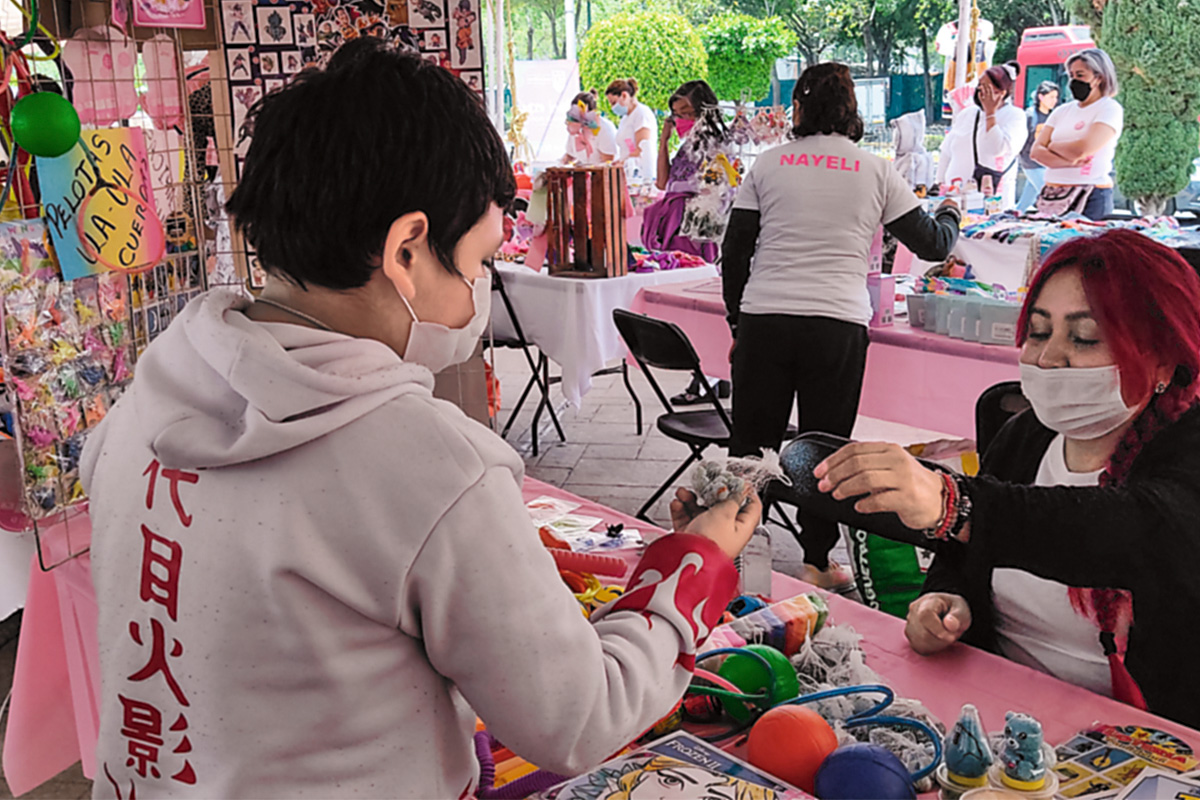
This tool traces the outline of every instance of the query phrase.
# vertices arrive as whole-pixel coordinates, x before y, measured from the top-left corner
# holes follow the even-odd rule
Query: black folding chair
[[[1011,417],[1029,408],[1030,404],[1021,391],[1020,381],[1006,381],[994,385],[985,390],[977,400],[975,411],[976,451],[981,459],[995,436]]]
[[[513,337],[493,339],[493,347],[522,350],[531,369],[531,376],[510,415],[501,435],[507,437],[524,403],[535,385],[540,392],[541,398],[533,419],[532,432],[532,453],[535,457],[539,451],[538,430],[542,409],[547,410],[561,442],[566,442],[565,435],[549,396],[549,390],[552,382],[549,373],[549,360],[539,347],[538,357],[535,361],[528,342],[504,286],[503,280],[500,270],[492,269],[492,289],[498,293],[511,321],[514,333]]]

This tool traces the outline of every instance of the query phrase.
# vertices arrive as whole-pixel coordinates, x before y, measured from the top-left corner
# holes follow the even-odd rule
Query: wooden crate
[[[551,275],[597,278],[623,276],[627,274],[627,260],[628,256],[625,207],[626,189],[624,167],[603,165],[594,167],[558,167],[547,170],[548,191],[547,262]]]

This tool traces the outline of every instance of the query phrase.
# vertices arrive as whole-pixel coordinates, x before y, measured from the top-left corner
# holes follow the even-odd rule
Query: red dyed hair
[[[1172,249],[1130,230],[1114,229],[1099,236],[1074,238],[1051,251],[1031,282],[1019,321],[1019,345],[1027,339],[1030,312],[1047,280],[1061,269],[1077,269],[1094,316],[1118,368],[1124,393],[1141,401],[1150,395],[1151,401],[1118,444],[1099,481],[1102,486],[1121,486],[1142,447],[1196,404],[1200,382],[1200,275]],[[1123,640],[1133,617],[1130,594],[1123,590],[1070,588],[1072,606],[1104,630],[1116,632]],[[1163,393],[1155,394],[1159,365],[1175,365],[1172,380]]]

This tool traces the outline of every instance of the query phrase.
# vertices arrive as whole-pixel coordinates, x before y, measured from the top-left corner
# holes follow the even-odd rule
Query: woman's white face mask
[[[1022,391],[1043,425],[1071,439],[1088,440],[1102,437],[1119,428],[1134,416],[1138,409],[1126,406],[1122,396],[1119,369],[1114,365],[1089,368],[1042,368],[1032,364],[1021,363],[1020,370]]]

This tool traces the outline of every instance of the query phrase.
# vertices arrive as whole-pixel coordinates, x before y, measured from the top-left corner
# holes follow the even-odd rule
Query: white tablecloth
[[[578,406],[583,395],[590,391],[592,375],[614,360],[624,356],[625,350],[612,319],[612,311],[617,308],[628,309],[641,288],[676,282],[694,281],[717,276],[716,266],[708,266],[603,279],[581,279],[550,276],[518,264],[497,263],[506,291],[527,340],[562,368],[562,394],[571,405]],[[492,314],[494,335],[498,338],[514,336],[511,321],[498,294],[493,291]]]
[[[976,278],[987,283],[1000,284],[1010,291],[1014,291],[1024,285],[1024,277],[1032,240],[1028,238],[1022,238],[1010,243],[993,239],[973,239],[960,237],[952,253],[974,267]],[[934,264],[914,258],[910,271],[915,274],[921,274]]]

